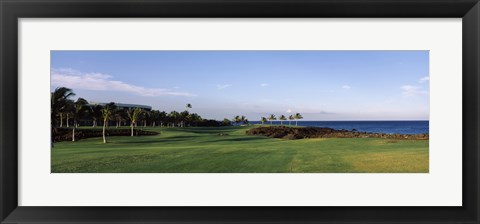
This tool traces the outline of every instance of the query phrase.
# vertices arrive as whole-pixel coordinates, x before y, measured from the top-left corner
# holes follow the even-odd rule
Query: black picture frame
[[[478,146],[479,126],[480,24],[480,7],[479,0],[259,0],[255,1],[249,0],[122,0],[115,1],[101,0],[0,0],[1,23],[0,28],[1,45],[0,64],[1,69],[0,84],[0,215],[1,223],[473,223],[480,223],[479,165],[480,161]],[[463,73],[462,77],[463,111],[463,206],[459,207],[28,207],[18,206],[18,156],[17,151],[18,130],[17,126],[18,118],[18,18],[74,18],[76,17],[96,18],[169,17],[202,17],[223,18],[232,17],[287,18],[296,17],[387,18],[463,18]]]

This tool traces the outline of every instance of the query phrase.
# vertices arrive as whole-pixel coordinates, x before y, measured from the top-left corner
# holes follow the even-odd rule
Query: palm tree
[[[104,108],[100,105],[92,105],[90,108],[90,112],[92,116],[92,127],[96,127],[97,126],[97,122],[98,118],[102,116],[102,108]]]
[[[267,123],[267,118],[263,117],[262,116],[260,121],[262,122],[262,126],[266,121]]]
[[[296,123],[295,126],[297,126],[298,122],[299,119],[303,119],[302,115],[300,113],[296,113],[295,115],[295,119]]]
[[[272,114],[268,117],[268,121],[269,119],[270,121],[271,126],[273,124],[273,120],[276,120],[277,119],[275,115],[273,114]]]
[[[236,115],[233,120],[234,120],[234,122],[238,125],[241,121],[241,117],[238,115]]]
[[[151,115],[151,112],[149,111],[143,111],[142,116],[143,122],[143,126],[146,127],[147,125],[147,120],[149,120]]]
[[[78,126],[78,120],[81,114],[85,109],[85,105],[89,103],[84,99],[82,98],[78,98],[76,102],[74,103],[73,112],[72,110],[73,120],[72,137],[72,141],[75,142],[75,131]]]
[[[240,120],[242,123],[243,124],[247,124],[248,122],[248,121],[245,116],[242,115],[240,119]]]
[[[188,123],[188,122],[190,118],[190,112],[189,114],[188,110],[186,110],[180,113],[181,124],[181,127],[185,127],[186,123]]]
[[[71,89],[64,87],[57,87],[51,94],[51,122],[52,128],[56,126],[57,126],[57,122],[56,117],[61,111],[65,109],[65,107],[68,103],[71,97],[75,96],[75,94]]]
[[[123,121],[124,123],[126,116],[126,111],[123,109],[116,109],[112,112],[114,113],[114,117],[116,122],[116,128],[119,128],[121,125]]]
[[[201,116],[195,113],[193,113],[189,115],[189,117],[190,121],[196,125],[197,125],[198,122],[202,121],[202,120]]]
[[[225,126],[231,126],[231,122],[228,118],[224,118],[223,123]]]
[[[289,125],[291,125],[291,121],[295,119],[295,116],[293,115],[291,115],[288,117],[289,121]]]
[[[283,121],[288,119],[283,115],[282,114],[279,118],[279,119],[281,123],[281,125],[283,125]]]
[[[161,111],[159,114],[160,126],[163,127],[164,122],[167,122],[168,115],[167,114],[165,111]]]
[[[185,125],[186,120],[190,119],[189,118],[189,113],[188,109],[192,108],[192,106],[190,103],[186,104],[185,108],[187,109],[179,115],[181,115],[181,126],[184,127],[185,127],[186,123]]]
[[[110,103],[106,105],[102,108],[102,109],[103,125],[103,132],[102,130],[103,138],[103,143],[107,143],[106,138],[106,131],[107,123],[110,119],[115,109],[115,105],[114,103]]]
[[[72,113],[74,107],[74,103],[73,100],[68,100],[66,106],[65,105],[66,121],[66,125],[67,129],[69,127],[69,123],[70,117]]]
[[[134,126],[135,126],[140,114],[142,113],[142,109],[138,108],[137,108],[126,111],[129,119],[130,119],[131,125],[131,136],[134,136]]]
[[[57,87],[51,94],[51,134],[52,138],[51,143],[51,147],[53,147],[53,138],[56,132],[57,121],[56,118],[57,115],[63,106],[64,107],[67,103],[69,99],[69,98],[75,96],[75,94],[71,89],[64,87]]]
[[[176,123],[177,125],[177,127],[179,122],[178,121],[180,117],[180,113],[176,111],[171,111],[169,115],[169,119],[172,123],[172,125],[174,128]]]
[[[156,121],[159,120],[160,116],[160,111],[156,110],[152,110],[150,114],[151,115],[150,117],[152,125],[152,127],[155,127],[156,125]]]
[[[69,115],[71,108],[72,110],[73,101],[67,98],[63,106],[59,109],[60,121],[60,127],[63,127],[63,115],[64,115],[68,116],[66,118],[67,128],[68,126]]]

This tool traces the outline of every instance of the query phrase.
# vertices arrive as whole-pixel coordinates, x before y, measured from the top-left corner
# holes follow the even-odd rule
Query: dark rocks
[[[276,138],[280,138],[292,140],[296,139],[313,138],[373,138],[396,139],[419,140],[429,140],[429,134],[393,134],[377,133],[363,132],[344,130],[338,130],[330,128],[318,127],[301,127],[271,126],[268,127],[260,127],[251,129],[246,131],[246,134],[251,135],[258,135]]]

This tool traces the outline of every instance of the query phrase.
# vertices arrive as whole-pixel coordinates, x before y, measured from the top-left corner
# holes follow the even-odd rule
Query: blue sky
[[[51,91],[60,86],[72,88],[78,97],[82,97],[91,102],[109,102],[130,103],[150,105],[155,109],[169,111],[183,111],[188,102],[194,107],[188,111],[197,113],[205,118],[216,119],[231,118],[236,115],[245,115],[251,121],[258,120],[262,116],[301,113],[305,120],[429,120],[429,51],[423,51],[51,51]]]

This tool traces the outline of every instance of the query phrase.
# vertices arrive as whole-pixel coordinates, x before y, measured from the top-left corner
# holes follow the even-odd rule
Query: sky
[[[90,102],[113,102],[149,105],[158,110],[165,111],[185,111],[187,102],[192,105],[190,112],[197,113],[204,118],[221,120],[243,114],[251,121],[256,121],[271,114],[287,116],[296,113],[301,113],[306,120],[429,120],[429,51],[257,51],[51,51],[51,91],[58,87],[69,87],[76,93],[74,99],[81,97]]]

